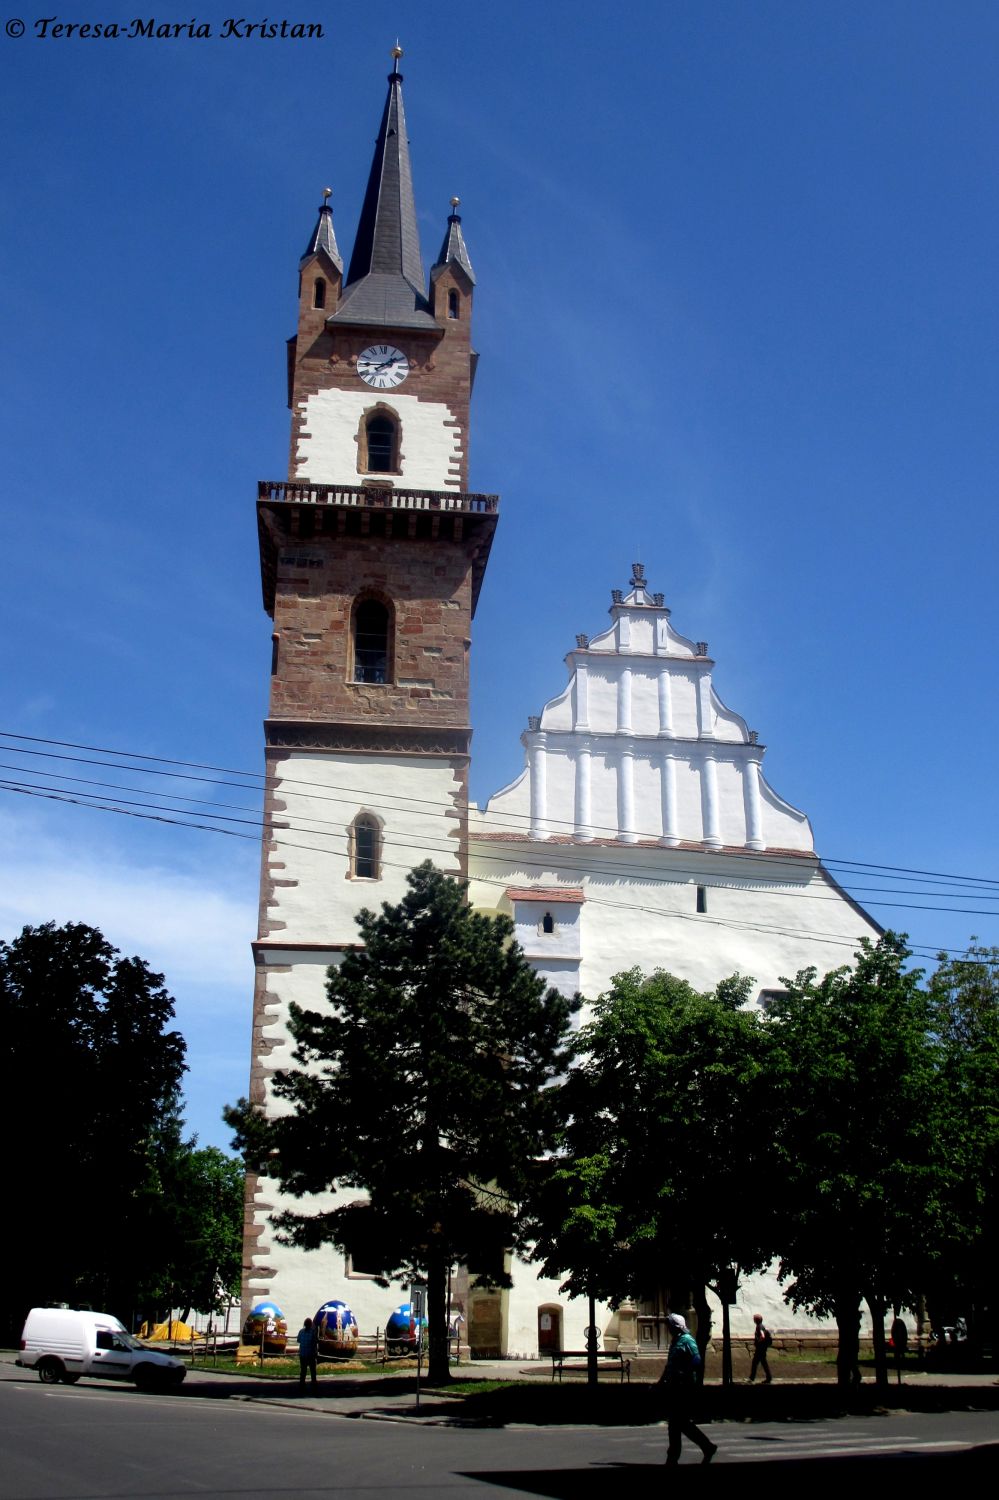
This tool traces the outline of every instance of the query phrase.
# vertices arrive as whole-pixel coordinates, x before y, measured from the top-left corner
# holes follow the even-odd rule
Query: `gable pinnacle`
[[[305,252],[300,259],[300,263],[307,260],[320,251],[324,252],[342,275],[343,261],[338,248],[333,225],[331,204],[332,188],[326,186],[323,190],[323,201],[318,210],[319,215],[318,220]]]
[[[447,220],[447,228],[440,252],[432,270],[432,275],[441,267],[452,262],[460,266],[474,287],[476,280],[465,243],[461,227],[462,220],[457,211],[461,201],[459,197],[453,195],[450,200],[451,212]]]

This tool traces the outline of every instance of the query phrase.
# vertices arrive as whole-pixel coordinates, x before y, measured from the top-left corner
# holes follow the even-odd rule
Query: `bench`
[[[554,1381],[557,1373],[560,1382],[564,1371],[575,1372],[588,1370],[588,1360],[591,1356],[587,1351],[571,1350],[551,1351],[552,1367],[552,1380]],[[617,1351],[597,1350],[595,1354],[598,1374],[602,1365],[618,1368],[621,1382],[630,1381],[630,1360]]]

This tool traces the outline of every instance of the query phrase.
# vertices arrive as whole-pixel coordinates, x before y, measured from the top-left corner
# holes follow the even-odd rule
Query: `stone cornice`
[[[701,854],[714,860],[719,856],[733,856],[759,861],[779,861],[785,859],[809,862],[822,868],[820,858],[814,851],[785,848],[767,848],[761,851],[752,850],[740,845],[725,845],[707,849],[702,842],[683,840],[672,846],[664,846],[659,839],[642,838],[631,841],[610,837],[595,837],[584,841],[567,834],[555,834],[542,839],[533,839],[527,829],[522,832],[491,832],[477,829],[473,826],[469,832],[469,845],[474,848],[475,843],[496,844],[518,844],[538,849],[557,847],[584,850],[603,848],[632,851],[646,849],[665,857],[683,853]]]
[[[665,665],[695,668],[699,670],[709,670],[716,665],[716,660],[708,656],[686,656],[676,653],[658,652],[645,652],[617,648],[610,650],[576,647],[567,652],[564,660],[568,663],[577,658],[583,658],[590,664],[597,662],[642,662],[654,664],[658,667]]]
[[[270,952],[286,953],[291,952],[326,953],[333,954],[363,950],[364,945],[355,943],[323,943],[311,941],[298,941],[286,939],[268,939],[256,939],[250,944],[255,957]]]
[[[309,750],[421,756],[435,755],[458,759],[468,759],[471,734],[470,728],[382,725],[369,721],[353,724],[267,719],[264,723],[267,752],[287,750]]]
[[[598,741],[612,743],[618,747],[655,748],[659,751],[673,747],[683,750],[709,751],[718,758],[724,758],[725,751],[759,759],[767,747],[759,742],[723,739],[715,736],[690,737],[662,734],[644,734],[614,729],[596,729],[591,726],[586,729],[574,728],[541,728],[524,730],[520,742],[525,745],[536,736],[542,737],[549,747],[565,744],[592,744]]]

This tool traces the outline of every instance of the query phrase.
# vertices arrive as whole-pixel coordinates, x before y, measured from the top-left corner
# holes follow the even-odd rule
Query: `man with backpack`
[[[717,1446],[708,1439],[694,1423],[692,1414],[700,1383],[702,1360],[697,1344],[687,1328],[684,1318],[671,1312],[666,1319],[670,1340],[670,1346],[666,1364],[659,1383],[665,1385],[667,1398],[668,1442],[666,1464],[672,1466],[679,1464],[683,1436],[687,1437],[699,1447],[703,1455],[702,1463],[710,1463],[717,1451]]]
[[[768,1352],[773,1342],[772,1332],[764,1325],[762,1315],[757,1312],[753,1320],[755,1325],[754,1336],[754,1351],[749,1382],[754,1382],[758,1368],[762,1368],[766,1383],[771,1383],[772,1377],[767,1358]]]

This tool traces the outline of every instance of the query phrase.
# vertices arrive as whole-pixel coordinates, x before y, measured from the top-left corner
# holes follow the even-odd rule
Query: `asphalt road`
[[[174,1497],[221,1496],[247,1500],[369,1497],[374,1492],[416,1499],[466,1500],[536,1495],[562,1500],[612,1496],[616,1486],[665,1485],[663,1428],[553,1428],[459,1429],[406,1421],[367,1420],[300,1405],[219,1396],[193,1378],[177,1396],[145,1394],[129,1388],[84,1381],[74,1387],[42,1385],[34,1375],[7,1367],[0,1376],[0,1497],[4,1500],[170,1500]],[[999,1471],[999,1412],[938,1415],[907,1414],[809,1423],[715,1424],[708,1430],[721,1451],[695,1482],[724,1490],[765,1481],[761,1466],[780,1465],[779,1482],[840,1480],[860,1495],[908,1480],[994,1483]],[[700,1456],[685,1450],[683,1468],[699,1466]],[[768,1489],[779,1481],[771,1468]]]

